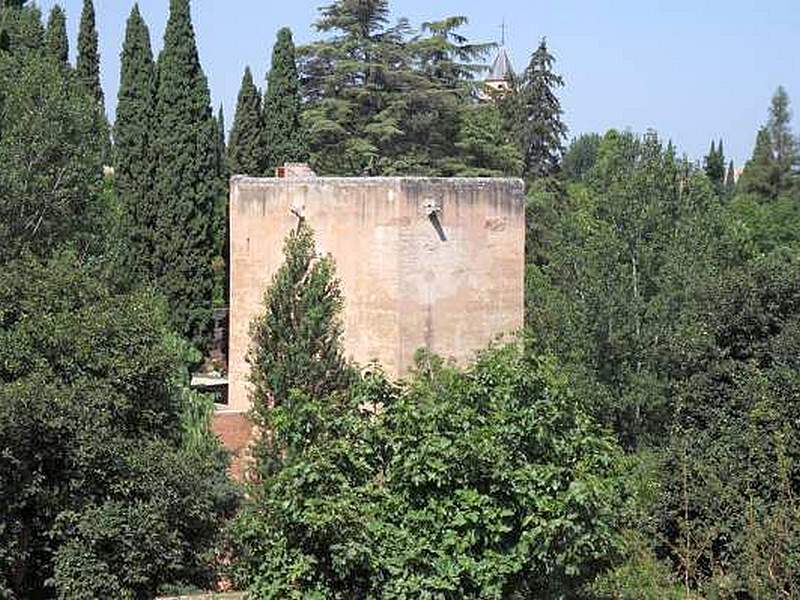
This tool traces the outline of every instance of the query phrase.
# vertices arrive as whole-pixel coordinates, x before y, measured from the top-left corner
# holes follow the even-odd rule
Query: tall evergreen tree
[[[717,192],[721,194],[724,188],[725,176],[725,160],[722,140],[720,140],[718,148],[713,140],[710,150],[704,161],[704,169],[709,179]]]
[[[780,85],[772,98],[769,114],[768,126],[773,146],[773,155],[780,173],[781,181],[779,185],[783,189],[787,187],[787,180],[791,175],[800,162],[800,155],[798,151],[798,144],[791,128],[792,113],[790,107],[790,102],[787,91]]]
[[[284,264],[276,271],[264,296],[264,313],[258,316],[251,325],[252,345],[248,355],[251,371],[254,415],[262,430],[271,430],[271,419],[276,408],[285,407],[290,402],[293,391],[305,392],[318,399],[338,389],[344,389],[351,380],[353,374],[346,361],[343,350],[341,313],[344,301],[340,283],[336,277],[335,264],[331,256],[318,257],[312,229],[302,219],[297,228],[289,234],[284,243]],[[270,449],[263,444],[257,449],[263,462],[258,466],[267,473],[275,463],[269,460]]]
[[[563,111],[555,91],[564,86],[564,79],[552,70],[556,59],[549,51],[545,40],[543,39],[522,76],[519,86],[509,100],[512,117],[519,135],[520,147],[524,157],[524,176],[538,178],[554,174],[558,170],[568,129],[561,119]]]
[[[64,10],[59,4],[53,6],[49,16],[45,37],[45,42],[47,49],[55,59],[66,66],[68,63],[68,54],[69,50],[66,26],[66,16]]]
[[[736,186],[736,176],[735,172],[734,163],[732,159],[729,163],[727,173],[725,179],[725,195],[729,198],[733,196],[735,192]]]
[[[94,133],[98,117],[94,101],[86,95],[77,79],[42,50],[36,51],[24,44],[15,44],[11,52],[0,55],[0,262],[28,252],[46,257],[63,242],[77,243],[92,231],[92,208],[101,183],[102,167],[100,146]],[[18,26],[27,29],[30,24],[27,19],[40,18],[37,10],[23,8],[17,18],[9,39],[20,41]]]
[[[205,347],[211,322],[213,280],[212,263],[215,253],[213,212],[220,195],[220,181],[218,151],[218,126],[212,114],[208,84],[200,63],[191,16],[189,0],[171,0],[163,47],[157,63],[158,83],[156,97],[156,127],[155,148],[158,159],[155,188],[159,211],[156,243],[154,250],[155,275],[171,306],[171,314],[175,328],[200,347]]]
[[[218,136],[217,140],[218,150],[218,155],[220,158],[222,166],[221,167],[222,172],[227,176],[227,167],[224,162],[227,150],[226,145],[226,126],[224,114],[224,108],[221,102],[217,114],[217,120]]]
[[[12,52],[23,52],[29,50],[40,50],[44,43],[45,32],[40,11],[36,4],[29,5],[23,0],[6,0],[5,4],[0,7],[0,48]]]
[[[447,19],[426,28],[422,37],[412,37],[409,23],[404,18],[390,25],[388,0],[338,0],[320,9],[321,15],[315,26],[326,38],[298,50],[305,111],[304,119],[309,131],[310,160],[317,171],[325,174],[376,175],[412,174],[421,175],[451,174],[458,165],[459,118],[467,97],[465,81],[473,71],[463,53],[469,54],[474,48],[454,31],[462,24],[461,18]]]
[[[126,213],[130,245],[131,267],[139,267],[142,275],[149,277],[154,273],[153,259],[158,211],[154,193],[155,157],[153,146],[155,131],[155,67],[148,28],[140,13],[138,5],[134,5],[128,19],[121,57],[121,69],[116,116],[114,127],[115,155],[115,179],[118,192]]]
[[[272,60],[264,102],[263,111],[265,161],[262,168],[268,174],[273,168],[288,162],[300,162],[308,159],[307,135],[301,120],[301,108],[300,87],[296,62],[295,49],[290,28],[282,28],[278,33],[276,42],[273,48]]]
[[[764,127],[759,130],[752,157],[746,164],[739,183],[739,189],[744,192],[757,195],[766,200],[775,199],[779,192],[781,176],[781,171],[773,152],[773,142],[769,128]]]
[[[238,97],[236,111],[228,148],[227,147],[228,167],[232,174],[237,174],[255,176],[261,176],[267,173],[266,165],[269,161],[265,157],[264,139],[262,122],[261,97],[259,90],[255,86],[250,68],[246,67]]]
[[[92,0],[84,0],[78,37],[78,54],[76,68],[78,76],[86,88],[96,99],[101,106],[103,105],[104,97],[100,79],[100,58],[98,44],[98,36],[95,19],[95,12]]]
[[[463,88],[465,83],[473,80],[486,69],[482,62],[496,45],[492,43],[472,43],[457,30],[469,23],[466,16],[452,16],[441,20],[422,24],[422,32],[429,35],[420,36],[415,42],[415,49],[418,56],[424,73],[444,87],[451,89]]]
[[[223,105],[221,103],[216,117],[217,135],[217,168],[219,175],[219,193],[215,207],[214,220],[215,255],[213,262],[214,278],[213,307],[229,306],[228,282],[229,246],[228,209],[229,197],[229,188],[228,181],[230,174],[227,157],[225,121]]]

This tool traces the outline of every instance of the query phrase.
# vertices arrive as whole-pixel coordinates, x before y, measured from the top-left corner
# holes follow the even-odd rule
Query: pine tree
[[[781,85],[775,93],[771,102],[768,125],[773,147],[773,155],[780,173],[780,181],[779,186],[781,190],[788,188],[788,180],[794,169],[800,162],[800,155],[798,151],[798,144],[791,129],[792,113],[790,107],[790,101],[786,91]]]
[[[538,178],[555,174],[558,169],[568,129],[561,119],[563,112],[555,90],[564,86],[564,80],[552,70],[556,59],[549,51],[544,38],[534,53],[520,81],[518,88],[508,101],[515,128],[519,133],[519,144],[524,157],[524,173],[526,177]]]
[[[457,30],[469,24],[468,18],[461,16],[452,16],[438,21],[423,23],[421,29],[428,36],[419,36],[414,45],[414,50],[420,61],[423,72],[443,87],[454,90],[463,89],[465,83],[473,80],[486,69],[482,62],[496,45],[492,43],[472,43]]]
[[[95,20],[95,12],[92,0],[84,0],[78,37],[78,55],[76,65],[76,71],[79,78],[83,83],[85,87],[101,106],[105,101],[100,79],[100,58],[98,46],[98,35]]]
[[[261,97],[259,90],[255,86],[250,68],[246,67],[238,97],[237,106],[229,144],[227,151],[227,164],[232,174],[259,176],[266,174],[266,163],[262,122]]]
[[[313,231],[301,220],[297,228],[289,234],[284,245],[285,262],[274,275],[264,297],[264,312],[251,325],[252,345],[247,359],[250,364],[254,411],[257,424],[268,430],[272,409],[286,405],[293,390],[304,392],[315,398],[320,398],[335,390],[344,388],[350,380],[351,374],[344,357],[342,342],[342,325],[340,317],[344,301],[332,256],[318,257],[315,246]]]
[[[155,268],[153,261],[158,211],[154,195],[155,155],[153,146],[155,131],[155,67],[148,28],[139,11],[138,5],[134,5],[127,22],[125,38],[122,49],[120,83],[114,131],[115,151],[115,182],[126,216],[130,247],[131,267],[147,278],[153,277]]]
[[[452,76],[466,77],[464,69],[457,66],[460,51],[471,47],[466,41],[453,40],[460,21],[447,19],[427,30],[431,39],[412,37],[409,23],[404,18],[390,26],[388,1],[384,0],[337,0],[322,9],[315,27],[327,37],[299,50],[299,68],[303,84],[304,120],[308,128],[310,160],[318,173],[345,175],[394,175],[401,174],[432,175],[451,174],[459,153],[455,145],[458,140],[460,109],[467,101],[465,80],[453,84]]]
[[[155,188],[159,211],[156,243],[154,248],[155,272],[159,286],[169,300],[174,327],[199,347],[206,347],[211,320],[213,278],[212,263],[215,253],[214,209],[221,193],[218,152],[218,126],[212,114],[208,84],[200,63],[191,16],[189,0],[171,0],[169,17],[165,31],[163,48],[157,63],[158,83],[156,97],[156,125],[155,148],[158,159]]]
[[[722,140],[720,140],[718,148],[712,140],[710,151],[704,161],[704,171],[719,195],[723,192],[725,179],[725,160]]]
[[[301,120],[301,109],[300,86],[296,64],[295,49],[290,28],[283,28],[279,31],[273,50],[271,68],[269,74],[263,109],[265,161],[262,168],[265,173],[271,172],[274,167],[280,166],[287,162],[302,162],[308,160],[307,136]]]
[[[45,44],[47,49],[55,59],[66,66],[68,63],[68,54],[69,50],[67,33],[66,28],[66,16],[63,8],[59,5],[54,5],[49,15],[45,37]]]
[[[739,182],[739,188],[742,192],[758,195],[764,200],[774,200],[778,195],[781,177],[781,171],[773,152],[773,141],[770,131],[766,126],[759,130],[752,158],[746,164]]]

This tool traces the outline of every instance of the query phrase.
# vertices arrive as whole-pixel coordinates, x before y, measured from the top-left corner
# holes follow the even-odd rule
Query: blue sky
[[[413,24],[461,13],[471,20],[465,31],[473,40],[498,41],[502,19],[507,20],[507,43],[517,69],[522,68],[541,37],[546,36],[567,86],[560,94],[571,136],[590,131],[602,132],[612,127],[643,131],[652,127],[692,158],[700,158],[707,151],[711,138],[724,138],[726,154],[740,164],[749,157],[758,126],[766,120],[769,99],[777,86],[782,84],[796,103],[796,116],[800,113],[800,5],[796,0],[392,0],[394,14],[409,17]],[[249,64],[263,85],[275,34],[281,26],[291,26],[298,44],[316,39],[312,25],[322,0],[194,0],[193,11],[201,57],[216,104],[224,102],[229,127],[244,66]],[[103,81],[109,112],[113,117],[119,74],[119,58],[125,22],[134,0],[95,0],[101,47]],[[169,0],[140,0],[139,5],[150,27],[156,52],[160,47]],[[72,54],[82,0],[61,0],[67,11]],[[43,10],[47,12],[55,0],[38,0]],[[800,130],[800,119],[794,118],[795,131]]]

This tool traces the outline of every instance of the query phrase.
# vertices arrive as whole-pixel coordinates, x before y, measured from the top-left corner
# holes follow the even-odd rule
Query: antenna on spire
[[[501,31],[501,46],[505,46],[506,34],[506,25],[504,17],[500,27]]]

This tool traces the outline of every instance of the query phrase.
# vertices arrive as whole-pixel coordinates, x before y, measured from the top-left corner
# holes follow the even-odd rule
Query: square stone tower
[[[343,317],[346,355],[363,365],[376,359],[391,376],[402,376],[412,365],[415,352],[421,347],[463,363],[499,335],[519,330],[523,324],[524,246],[525,230],[523,182],[509,179],[326,178],[309,177],[262,179],[235,177],[231,180],[230,219],[229,413],[241,413],[249,409],[247,352],[250,344],[249,325],[263,309],[263,295],[275,271],[283,263],[283,241],[302,216],[314,231],[318,251],[333,256],[346,301]]]

